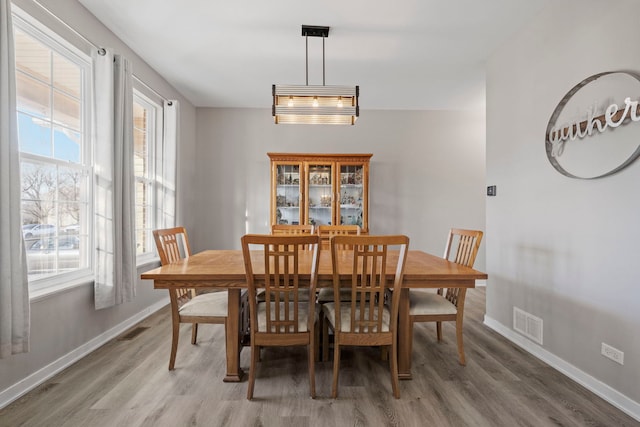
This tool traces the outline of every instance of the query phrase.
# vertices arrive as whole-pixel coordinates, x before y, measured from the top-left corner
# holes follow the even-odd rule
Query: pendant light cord
[[[325,37],[324,34],[322,38],[323,48],[323,69],[323,86],[325,86]]]
[[[309,84],[309,80],[308,76],[309,72],[308,59],[308,35],[305,35],[305,66],[306,82],[306,86],[310,85]],[[322,39],[322,70],[323,74],[322,85],[325,86],[325,37],[323,34]]]

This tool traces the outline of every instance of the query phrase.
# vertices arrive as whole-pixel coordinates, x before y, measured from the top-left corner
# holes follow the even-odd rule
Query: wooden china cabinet
[[[271,161],[271,199],[270,220],[271,224],[298,224],[327,225],[355,224],[360,225],[363,233],[368,233],[368,206],[369,164],[372,154],[331,154],[267,153]]]

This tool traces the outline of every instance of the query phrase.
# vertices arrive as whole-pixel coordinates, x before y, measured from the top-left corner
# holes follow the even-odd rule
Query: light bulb
[[[313,100],[313,107],[318,107],[319,103],[318,105],[318,99],[316,95]]]
[[[343,106],[343,104],[341,96],[338,97],[337,108],[342,108]]]
[[[288,107],[293,107],[294,105],[293,98],[294,97],[290,96],[288,102]]]

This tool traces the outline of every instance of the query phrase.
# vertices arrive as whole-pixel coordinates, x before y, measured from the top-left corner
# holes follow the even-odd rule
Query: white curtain
[[[93,130],[94,134],[95,194],[95,241],[96,245],[95,268],[95,308],[100,309],[131,301],[135,295],[136,272],[135,251],[135,221],[134,202],[135,186],[133,160],[133,93],[131,65],[128,60],[106,49],[94,54],[94,111]]]
[[[177,146],[179,115],[179,103],[175,100],[169,100],[164,102],[163,110],[164,114],[163,121],[164,126],[161,149],[157,150],[156,163],[156,181],[158,184],[156,195],[157,199],[157,228],[168,228],[176,226],[176,188]]]
[[[11,18],[11,0],[0,0],[0,358],[5,358],[13,354],[29,352],[30,312],[26,255],[21,230],[20,206],[21,190],[16,104],[15,67],[13,32]]]

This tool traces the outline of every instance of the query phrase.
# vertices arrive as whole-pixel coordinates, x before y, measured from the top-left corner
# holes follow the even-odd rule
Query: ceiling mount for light
[[[325,86],[324,41],[328,36],[330,27],[302,25],[302,34],[306,39],[306,85],[272,85],[273,104],[272,111],[275,124],[354,124],[359,115],[358,99],[359,95],[359,86]],[[323,80],[322,85],[308,85],[308,37],[323,37]]]
[[[330,27],[326,26],[318,26],[302,25],[302,36],[322,37],[327,38],[329,34]]]

